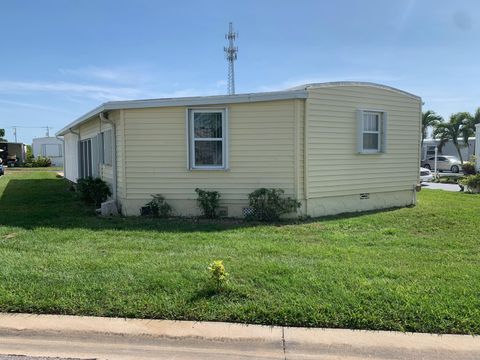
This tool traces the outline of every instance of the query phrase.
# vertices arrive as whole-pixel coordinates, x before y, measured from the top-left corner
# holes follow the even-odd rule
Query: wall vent
[[[219,207],[218,210],[218,216],[221,217],[228,217],[228,207]]]
[[[366,200],[370,198],[370,194],[368,193],[361,193],[360,195],[360,199],[362,200]]]

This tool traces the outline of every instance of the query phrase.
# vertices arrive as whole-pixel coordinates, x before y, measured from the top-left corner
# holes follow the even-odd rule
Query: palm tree
[[[467,145],[468,143],[468,137],[472,134],[471,129],[468,125],[469,120],[472,116],[468,113],[464,112],[462,112],[451,115],[450,119],[448,123],[441,123],[436,126],[433,133],[434,138],[438,138],[440,141],[439,148],[442,148],[445,143],[451,140],[457,151],[460,160],[463,165],[463,159],[460,148],[459,139],[463,137],[463,140],[467,139]]]
[[[469,130],[465,129],[465,135],[471,136],[475,135],[476,129],[476,124],[480,124],[480,106],[473,115],[466,113],[469,115],[468,116],[465,121],[465,124],[468,129]],[[468,147],[468,139],[464,138],[464,140]]]
[[[427,111],[422,113],[422,131],[421,146],[423,149],[423,144],[424,140],[427,136],[427,132],[430,127],[435,127],[442,122],[443,122],[443,118],[439,115],[437,115],[434,111],[430,110]]]

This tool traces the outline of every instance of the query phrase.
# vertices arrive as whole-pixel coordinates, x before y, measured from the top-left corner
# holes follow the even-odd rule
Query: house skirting
[[[389,208],[410,206],[415,203],[415,194],[414,190],[403,190],[405,191],[383,192],[363,194],[340,196],[316,198],[301,201],[301,206],[298,211],[299,216],[307,215],[313,217],[317,217],[347,213],[375,210]],[[201,212],[195,199],[167,199],[167,202],[173,207],[173,216],[200,216]],[[248,200],[223,200],[220,204],[221,209],[227,217],[244,218],[244,208],[248,208]],[[119,199],[122,214],[126,216],[139,216],[141,207],[145,205],[150,199]]]
[[[347,213],[375,210],[398,207],[403,207],[415,204],[415,190],[410,190],[389,192],[382,192],[363,194],[316,198],[311,198],[306,201],[306,207],[309,216],[313,217],[317,217]]]

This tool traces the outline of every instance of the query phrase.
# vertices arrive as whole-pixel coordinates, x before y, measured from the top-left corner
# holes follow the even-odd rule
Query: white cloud
[[[32,82],[10,81],[0,81],[0,93],[36,93],[40,92],[47,93],[63,93],[71,95],[81,96],[99,101],[120,100],[138,98],[147,95],[143,90],[132,87],[105,86],[68,82]]]
[[[59,69],[61,74],[92,80],[98,80],[116,83],[129,84],[133,84],[144,83],[151,80],[151,71],[141,67],[121,67],[121,66],[105,68],[106,67],[89,66],[73,69]]]
[[[21,102],[2,99],[0,99],[0,104],[11,105],[17,107],[29,108],[31,109],[48,111],[52,111],[65,113],[66,111],[63,110],[59,108],[47,106],[31,103]]]
[[[313,83],[319,83],[341,81],[357,81],[376,82],[380,83],[393,82],[397,81],[401,79],[401,77],[378,73],[372,74],[364,73],[366,74],[354,74],[348,75],[330,76],[326,77],[316,76],[300,78],[294,78],[275,84],[268,85],[259,87],[254,91],[264,91],[262,92],[285,90],[301,85]]]

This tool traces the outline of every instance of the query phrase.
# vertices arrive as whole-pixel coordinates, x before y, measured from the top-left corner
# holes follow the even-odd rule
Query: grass
[[[283,325],[391,330],[423,332],[480,334],[480,246],[479,242],[480,196],[431,190],[419,192],[418,207],[355,215],[334,217],[295,224],[258,225],[235,222],[208,223],[185,220],[160,220],[136,218],[98,218],[78,202],[66,183],[51,172],[10,172],[0,180],[0,311],[223,321]],[[216,293],[208,283],[207,266],[214,259],[223,259],[231,278],[226,290]]]

